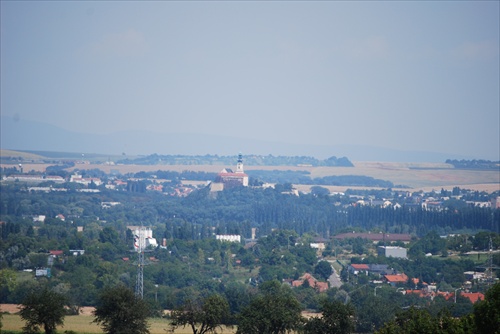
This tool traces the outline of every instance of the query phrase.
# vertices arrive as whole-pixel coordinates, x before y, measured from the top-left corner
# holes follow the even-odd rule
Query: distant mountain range
[[[215,135],[179,133],[160,133],[145,131],[124,131],[107,134],[93,134],[69,131],[46,123],[23,120],[16,120],[10,117],[2,116],[0,127],[1,148],[15,150],[68,152],[119,155],[147,155],[155,153],[169,155],[179,154],[184,155],[203,155],[208,154],[235,155],[242,151],[245,155],[250,154],[285,156],[311,156],[323,159],[333,156],[340,157],[346,157],[352,161],[419,162],[443,162],[447,159],[473,159],[469,157],[443,153],[416,151],[405,151],[376,147],[356,145],[321,145],[291,144]]]

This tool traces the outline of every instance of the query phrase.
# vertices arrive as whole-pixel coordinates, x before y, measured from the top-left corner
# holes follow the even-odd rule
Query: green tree
[[[193,300],[189,299],[179,308],[173,311],[171,315],[172,319],[171,328],[174,330],[179,327],[183,327],[190,326],[194,334],[216,333],[219,328],[222,329],[222,324],[227,324],[230,316],[230,311],[228,301],[222,296],[218,294],[214,294],[202,300]]]
[[[383,328],[376,332],[378,334],[457,334],[470,334],[475,333],[472,329],[469,319],[466,315],[464,319],[452,317],[450,313],[447,309],[443,309],[435,318],[426,310],[412,307],[408,310],[400,313],[396,315],[396,319],[385,324]]]
[[[354,318],[354,307],[350,304],[344,305],[341,301],[335,301],[323,300],[321,304],[320,310],[322,314],[322,318],[314,317],[307,321],[304,326],[304,334],[316,334],[329,333],[348,334],[354,332],[355,327]]]
[[[330,192],[327,188],[319,186],[313,186],[310,188],[311,194],[312,194],[316,196],[327,196],[331,193]]]
[[[135,295],[132,290],[122,285],[111,288],[107,288],[103,290],[98,299],[95,311],[94,312],[95,318],[94,322],[100,325],[106,333],[113,334],[145,334],[149,333],[147,318],[149,314],[149,308],[147,303]]]
[[[383,293],[384,288],[377,291],[377,295],[376,297],[370,288],[370,293],[364,295],[359,299],[354,301],[356,308],[357,317],[356,322],[356,330],[359,332],[372,332],[382,327],[387,322],[393,319],[395,314],[399,309],[398,297],[402,296],[401,294],[395,295],[387,295]]]
[[[17,278],[16,273],[14,270],[8,269],[4,269],[0,270],[0,292],[3,297],[15,289],[17,285]]]
[[[263,283],[260,288],[260,293],[252,300],[248,306],[243,309],[240,315],[237,334],[251,334],[255,333],[270,334],[280,334],[295,330],[299,328],[302,321],[301,312],[301,306],[288,286],[283,285],[276,280]]]
[[[416,333],[425,334],[431,334],[435,333],[435,327],[433,323],[432,318],[428,311],[412,307],[408,310],[400,313],[396,315],[396,319],[385,324],[376,334],[394,334],[398,333],[405,334],[418,334]]]
[[[333,273],[333,271],[332,267],[328,261],[320,261],[314,268],[314,274],[318,276],[322,279],[327,280],[329,276]]]
[[[41,289],[33,289],[26,297],[23,301],[20,312],[21,317],[26,323],[22,330],[26,333],[38,333],[42,326],[44,331],[47,334],[52,334],[56,332],[56,327],[64,323],[65,312],[65,308],[64,308],[66,300],[63,295],[50,290],[45,287]]]
[[[486,292],[485,296],[485,300],[478,303],[474,306],[474,316],[477,333],[481,334],[485,333],[492,334],[500,334],[500,283],[496,283]]]

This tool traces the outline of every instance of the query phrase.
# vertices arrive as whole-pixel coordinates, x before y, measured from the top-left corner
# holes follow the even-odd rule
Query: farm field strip
[[[64,326],[58,326],[57,330],[59,334],[70,330],[83,334],[97,334],[104,333],[102,329],[96,324],[92,322],[95,317],[92,316],[79,315],[81,316],[66,316],[64,319]],[[2,319],[3,326],[2,330],[11,331],[17,331],[21,332],[25,323],[18,314],[3,314],[3,321]],[[150,318],[149,321],[151,334],[161,334],[170,333],[169,320],[161,318]],[[193,333],[189,326],[185,328],[179,328],[173,333],[178,334],[186,334]],[[236,327],[233,328],[226,328],[221,332],[224,334],[236,333]]]

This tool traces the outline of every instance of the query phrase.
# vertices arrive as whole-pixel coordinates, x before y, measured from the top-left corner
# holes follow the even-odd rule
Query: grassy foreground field
[[[79,334],[86,334],[103,333],[102,329],[94,323],[92,323],[93,317],[80,315],[81,316],[68,316],[64,318],[64,327],[58,327],[58,333],[64,333],[64,331],[73,331]],[[3,326],[2,331],[17,331],[21,333],[24,323],[18,314],[3,314]],[[167,334],[169,329],[169,320],[158,318],[151,318],[149,321],[151,334]],[[188,334],[193,333],[189,327],[177,329],[174,333],[177,334]],[[235,333],[237,328],[225,328],[222,333],[226,334]]]

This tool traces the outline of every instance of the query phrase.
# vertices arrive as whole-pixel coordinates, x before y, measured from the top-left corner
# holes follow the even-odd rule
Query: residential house
[[[408,281],[408,276],[403,273],[399,274],[391,275],[385,275],[384,278],[387,283],[393,286],[395,286],[399,284],[406,284]]]
[[[317,255],[320,256],[321,256],[326,247],[326,243],[330,240],[322,238],[317,237],[319,238],[314,238],[313,242],[310,243],[310,247],[317,250]]]
[[[393,269],[390,269],[388,265],[386,264],[369,264],[369,273],[373,274],[384,275],[391,274],[395,273]]]
[[[370,268],[369,265],[365,264],[350,264],[348,267],[349,273],[356,275],[361,274],[363,274],[367,275],[369,271]]]
[[[292,281],[291,285],[294,287],[299,287],[303,285],[306,280],[308,284],[308,285],[313,288],[317,290],[318,292],[322,292],[327,291],[329,287],[327,282],[321,282],[314,278],[311,274],[307,273],[304,274],[304,275],[297,280]]]

